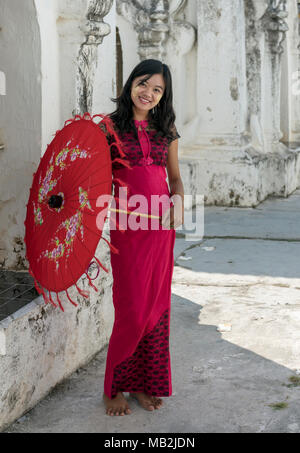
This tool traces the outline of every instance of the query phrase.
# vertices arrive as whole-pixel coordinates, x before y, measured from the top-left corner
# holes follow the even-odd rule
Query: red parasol
[[[112,180],[112,162],[118,161],[130,169],[129,161],[117,157],[111,162],[110,146],[117,146],[121,157],[126,157],[121,147],[121,143],[113,129],[112,122],[109,117],[99,114],[92,117],[86,112],[82,117],[78,115],[65,122],[63,129],[57,132],[42,158],[34,176],[27,207],[25,230],[26,256],[29,262],[29,272],[33,276],[37,291],[43,295],[45,302],[57,306],[52,297],[51,292],[55,292],[59,307],[64,310],[58,293],[64,290],[71,304],[77,305],[70,297],[67,289],[75,284],[78,292],[86,298],[89,294],[78,287],[77,282],[82,275],[86,273],[90,286],[98,291],[87,271],[93,258],[104,271],[109,272],[94,254],[100,239],[104,239],[114,254],[119,251],[102,236],[102,230],[96,220],[100,212],[103,220],[102,228],[107,216],[107,207],[97,207],[96,201],[99,196],[104,194],[111,195]],[[101,117],[107,131],[114,139],[109,147],[105,134],[97,123],[92,120],[96,117]],[[125,185],[122,181],[118,180],[121,185]]]

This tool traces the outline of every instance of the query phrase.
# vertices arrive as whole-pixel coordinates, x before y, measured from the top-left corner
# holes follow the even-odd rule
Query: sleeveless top
[[[119,139],[122,143],[122,148],[131,166],[145,166],[154,164],[155,165],[166,167],[168,155],[168,145],[174,140],[180,137],[175,126],[173,137],[164,137],[160,135],[159,136],[155,130],[145,130],[148,125],[148,121],[139,121],[135,120],[134,122],[137,130],[138,140],[134,135],[133,131],[122,133],[118,132]],[[119,157],[119,150],[113,146],[111,148],[111,159],[112,161],[117,157]],[[124,168],[122,164],[116,162],[111,165],[113,170]],[[113,143],[113,139],[108,136],[108,142],[109,144]],[[140,125],[143,130],[138,130]]]

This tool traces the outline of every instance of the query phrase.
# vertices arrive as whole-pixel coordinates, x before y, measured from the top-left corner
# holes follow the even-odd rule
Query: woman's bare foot
[[[116,396],[112,399],[108,398],[103,392],[103,399],[106,406],[106,414],[111,415],[109,416],[116,415],[121,415],[130,414],[131,412],[127,401],[124,396],[122,392],[118,392]]]
[[[155,409],[159,409],[163,404],[163,402],[161,399],[154,396],[148,395],[142,392],[130,392],[130,396],[136,399],[137,399],[141,406],[147,410],[151,411]]]

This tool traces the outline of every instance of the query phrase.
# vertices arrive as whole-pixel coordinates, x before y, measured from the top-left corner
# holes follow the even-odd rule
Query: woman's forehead
[[[143,75],[135,78],[134,81],[138,81],[137,82],[144,79],[147,79],[147,83],[154,86],[161,86],[159,87],[165,88],[165,83],[162,74],[154,74],[152,75],[146,74]]]

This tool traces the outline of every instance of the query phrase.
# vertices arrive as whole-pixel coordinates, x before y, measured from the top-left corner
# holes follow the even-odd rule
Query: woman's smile
[[[144,104],[149,104],[150,102],[150,100],[148,100],[144,97],[139,96],[140,103],[141,102]]]
[[[139,114],[144,115],[158,104],[164,93],[165,87],[165,83],[163,78],[161,74],[154,74],[146,80],[147,75],[140,76],[134,79],[131,88],[131,98],[133,103],[133,107],[135,114]]]

